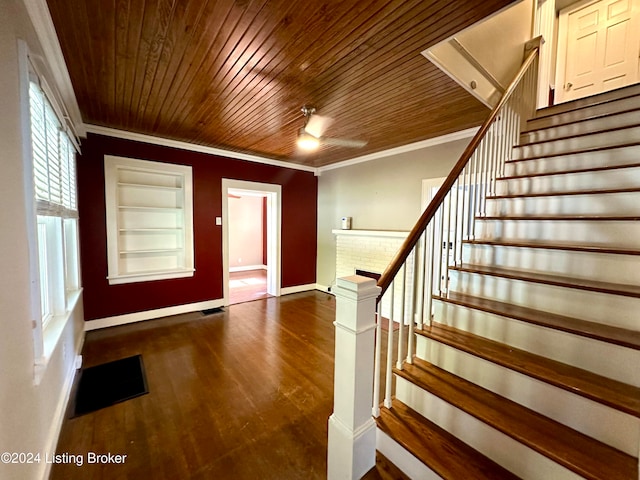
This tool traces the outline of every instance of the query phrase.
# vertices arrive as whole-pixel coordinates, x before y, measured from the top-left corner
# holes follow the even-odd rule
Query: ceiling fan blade
[[[329,126],[333,123],[333,119],[329,117],[313,114],[310,115],[306,124],[304,128],[306,132],[318,138],[322,137],[322,136]]]
[[[324,144],[333,146],[337,146],[355,148],[360,148],[365,146],[369,142],[361,140],[346,139],[330,137],[323,137],[321,140]]]

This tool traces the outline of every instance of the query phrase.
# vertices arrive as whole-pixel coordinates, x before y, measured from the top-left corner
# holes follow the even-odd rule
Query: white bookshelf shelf
[[[124,283],[183,277],[193,275],[192,178],[191,168],[186,166],[109,156],[105,156],[105,181],[107,205],[107,222],[109,273],[107,277],[110,283]]]

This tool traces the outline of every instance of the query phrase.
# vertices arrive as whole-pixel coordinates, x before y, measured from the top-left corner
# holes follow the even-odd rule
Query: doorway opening
[[[223,223],[223,298],[224,306],[273,296],[280,296],[280,273],[281,189],[280,185],[226,179],[222,179]]]

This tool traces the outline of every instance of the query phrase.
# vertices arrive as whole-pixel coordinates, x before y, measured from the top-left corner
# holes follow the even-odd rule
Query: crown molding
[[[310,172],[317,176],[326,171],[347,167],[353,165],[434,146],[472,137],[478,131],[478,127],[464,130],[395,148],[382,151],[322,167],[316,168],[254,155],[237,152],[154,136],[89,124],[84,124],[85,132],[168,147],[208,154],[280,167]]]
[[[53,23],[46,0],[22,0],[38,38],[44,59],[53,78],[51,79],[69,116],[69,120],[80,137],[86,135],[82,118],[70,77]]]
[[[459,131],[429,139],[386,150],[365,155],[341,162],[317,168],[318,175],[326,171],[342,168],[362,163],[418,150],[425,148],[473,137],[477,132],[480,127],[476,127]]]
[[[275,166],[285,168],[305,171],[317,174],[316,168],[254,155],[211,147],[144,134],[137,133],[90,124],[85,124],[85,132],[118,138],[174,148],[230,158]]]

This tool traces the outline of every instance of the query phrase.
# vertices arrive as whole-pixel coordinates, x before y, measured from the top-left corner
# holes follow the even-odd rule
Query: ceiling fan
[[[321,144],[328,145],[355,148],[359,148],[365,146],[368,142],[360,140],[348,139],[322,136],[333,121],[333,119],[329,117],[317,115],[314,107],[304,105],[301,110],[305,118],[305,125],[300,129],[297,141],[297,145],[303,150],[310,151],[317,149]]]

